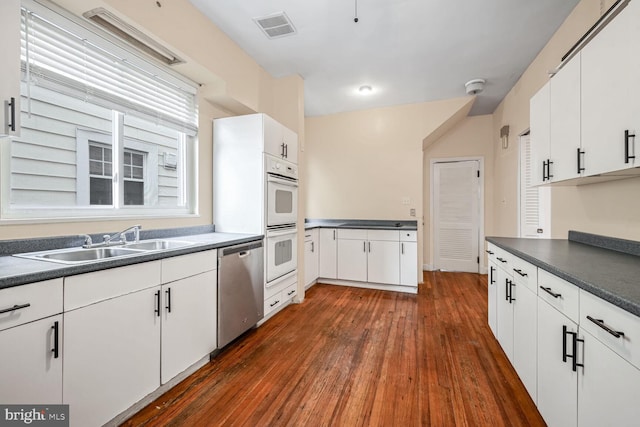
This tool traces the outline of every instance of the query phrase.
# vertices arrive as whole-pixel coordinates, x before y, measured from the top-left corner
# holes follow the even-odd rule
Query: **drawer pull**
[[[496,259],[501,262],[504,263],[508,262],[504,259],[499,257],[498,257]]]
[[[486,250],[486,253],[490,254],[488,255],[492,255],[495,253],[489,250]]]
[[[154,312],[158,318],[159,316],[160,318],[160,294],[161,296],[159,289],[158,291],[154,293],[155,299],[155,307]]]
[[[296,292],[295,290],[291,290],[291,291],[287,293],[287,296],[290,296]]]
[[[527,277],[528,275],[527,273],[523,273],[521,269],[517,269],[513,268],[514,272],[518,273],[521,277]]]
[[[606,325],[602,319],[595,319],[589,315],[588,314],[587,319],[606,331],[610,334],[614,336],[616,338],[620,338],[626,336],[623,332],[615,330]]]
[[[567,363],[566,362],[568,357],[572,359],[572,369],[575,373],[577,371],[577,367],[584,367],[584,364],[577,363],[577,346],[578,342],[584,343],[584,340],[577,338],[577,332],[568,331],[567,325],[563,325],[563,337],[562,335],[563,343],[563,362]],[[567,352],[567,347],[566,336],[570,334],[572,341],[572,353],[570,356]]]
[[[270,303],[270,307],[274,307],[276,305],[281,301],[277,300],[271,304]]]
[[[14,311],[25,308],[30,307],[30,303],[26,303],[26,304],[19,305],[15,305],[12,307],[6,309],[0,310],[0,314],[2,314]]]
[[[545,292],[549,294],[555,298],[560,298],[562,295],[559,293],[554,293],[550,287],[546,287],[540,286],[540,289],[544,290]]]

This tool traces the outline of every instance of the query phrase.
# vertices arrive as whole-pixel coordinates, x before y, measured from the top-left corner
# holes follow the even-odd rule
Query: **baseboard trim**
[[[432,265],[430,264],[423,264],[423,271],[434,271],[434,269]]]
[[[318,283],[361,288],[388,291],[402,292],[404,293],[417,294],[418,290],[417,286],[412,286],[394,285],[365,282],[352,281],[331,279],[319,278]]]

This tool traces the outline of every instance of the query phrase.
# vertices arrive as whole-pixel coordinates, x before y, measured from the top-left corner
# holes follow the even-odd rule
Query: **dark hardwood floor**
[[[211,362],[131,418],[124,425],[133,426],[456,426],[544,426],[543,421],[487,325],[486,276],[463,273],[426,272],[418,295],[317,284],[307,292],[304,303],[288,307],[264,325],[233,344]]]

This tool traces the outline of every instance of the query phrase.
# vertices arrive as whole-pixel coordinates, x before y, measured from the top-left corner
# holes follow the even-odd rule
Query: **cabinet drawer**
[[[282,295],[284,300],[287,300],[293,298],[297,295],[297,283],[294,283],[294,284],[288,287],[282,291]]]
[[[339,239],[362,240],[367,240],[367,229],[337,229],[338,240]]]
[[[168,283],[183,278],[189,277],[198,274],[217,269],[217,250],[213,250],[205,251],[168,258],[162,260],[162,283]]]
[[[282,292],[278,292],[264,302],[264,315],[266,316],[267,315],[278,308],[283,304],[284,300],[282,296]]]
[[[385,241],[396,241],[396,242],[400,240],[400,235],[399,231],[395,230],[368,230],[367,234],[368,240]]]
[[[64,297],[65,311],[73,310],[94,303],[127,294],[161,284],[161,261],[152,261],[128,266],[99,271],[64,278]]]
[[[579,317],[579,288],[572,284],[542,269],[538,269],[538,296],[547,302],[573,321],[578,323]]]
[[[640,369],[640,318],[580,288],[579,294],[580,300],[580,327],[586,330],[608,347],[635,366]]]
[[[519,284],[526,286],[536,294],[538,289],[537,284],[538,281],[537,276],[537,267],[524,260],[515,256],[512,256],[511,261],[511,266],[513,273],[514,281]]]
[[[502,248],[495,247],[494,251],[495,253],[496,265],[501,268],[505,271],[511,276],[513,275],[512,264],[512,260],[513,256],[509,253],[501,249]]]
[[[491,243],[487,243],[487,247],[486,251],[488,258],[488,260],[493,262],[497,264],[500,263],[496,260],[497,254],[499,251],[497,247]]]
[[[417,231],[401,231],[400,234],[400,241],[403,242],[416,242],[417,240]]]
[[[63,279],[59,278],[0,290],[0,311],[8,309],[16,309],[0,314],[0,330],[2,330],[63,312]]]

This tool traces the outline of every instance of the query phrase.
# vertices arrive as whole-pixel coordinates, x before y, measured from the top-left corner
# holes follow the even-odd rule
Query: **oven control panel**
[[[297,166],[294,164],[272,156],[265,154],[266,165],[266,169],[267,173],[271,173],[280,175],[295,179],[297,179]]]

